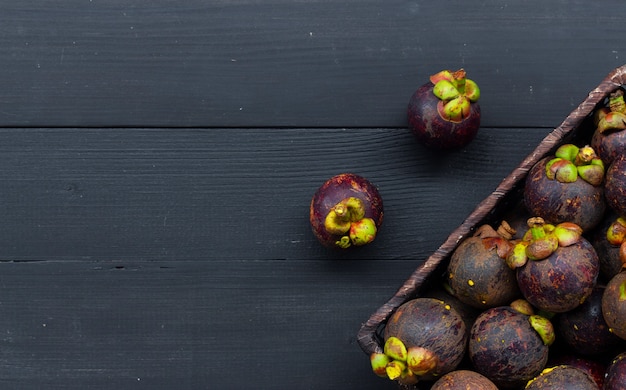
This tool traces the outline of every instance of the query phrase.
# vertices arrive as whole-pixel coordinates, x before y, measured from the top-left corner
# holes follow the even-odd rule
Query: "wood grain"
[[[483,124],[487,127],[555,127],[609,71],[623,64],[621,15],[626,14],[626,3],[612,4],[609,12],[604,4],[580,0],[569,2],[528,1],[511,4],[493,0],[470,6],[461,0],[438,2],[396,0],[390,1],[215,1],[190,0],[180,3],[169,0],[141,1],[107,1],[68,0],[62,4],[27,0],[3,4],[0,13],[0,42],[4,55],[0,57],[0,86],[0,126],[185,127],[405,127],[405,107],[412,92],[440,69],[464,67],[483,90]]]
[[[386,1],[174,0],[69,0],[62,2],[23,0],[0,3],[0,221],[0,387],[11,389],[286,389],[395,389],[393,382],[375,378],[355,338],[360,327],[527,154],[578,105],[608,72],[622,64],[624,5],[583,1],[467,2]],[[455,153],[433,153],[419,146],[407,130],[405,108],[411,94],[432,72],[463,66],[481,87],[482,128],[475,142]],[[329,176],[348,171],[364,175],[379,187],[385,203],[385,222],[373,246],[347,254],[322,249],[309,230],[308,209],[312,194]]]
[[[53,260],[203,260],[215,258],[296,260],[303,257],[321,259],[335,256],[316,246],[308,224],[308,207],[313,193],[327,178],[342,172],[355,172],[368,178],[381,190],[386,206],[384,228],[375,247],[356,255],[375,259],[422,258],[434,249],[504,177],[548,131],[537,129],[482,129],[475,143],[462,151],[442,156],[430,153],[417,144],[408,130],[378,129],[265,129],[261,130],[171,129],[0,129],[1,144],[0,149],[0,202],[4,206],[3,223],[0,229],[0,259],[18,261]],[[439,221],[442,206],[447,220]]]
[[[541,129],[483,129],[471,147],[445,156],[436,156],[417,145],[408,131],[388,129],[9,129],[1,129],[0,201],[4,208],[0,239],[0,329],[3,334],[0,351],[0,385],[12,388],[233,388],[248,388],[251,383],[262,383],[264,388],[394,388],[393,383],[373,377],[355,338],[361,325],[377,307],[386,301],[418,265],[547,133]],[[324,250],[315,242],[308,225],[308,204],[313,192],[328,176],[343,171],[359,171],[380,187],[387,211],[381,234],[370,250],[344,255]]]

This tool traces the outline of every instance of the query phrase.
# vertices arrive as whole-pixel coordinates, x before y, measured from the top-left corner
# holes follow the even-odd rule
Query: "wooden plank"
[[[364,388],[393,389],[395,384],[372,376],[367,360],[356,343],[356,333],[373,308],[398,283],[353,262],[340,272],[318,261],[249,261],[213,258],[208,262],[141,262],[122,268],[115,262],[75,262],[1,263],[0,348],[0,386],[13,389],[103,389],[107,388],[190,389],[245,389],[253,386],[265,389],[303,388]],[[387,266],[402,268],[401,260],[390,260]]]
[[[546,134],[546,129],[484,129],[467,149],[445,155],[431,153],[416,144],[411,134],[402,129],[151,129],[34,129],[0,128],[0,203],[4,208],[0,231],[0,386],[13,389],[154,388],[257,388],[394,389],[395,383],[373,377],[366,357],[356,343],[356,333],[365,319],[389,298],[418,265]],[[385,221],[378,240],[365,250],[346,255],[321,249],[308,228],[308,204],[313,193],[326,178],[343,171],[359,172],[378,185],[385,200]]]
[[[204,261],[211,258],[248,260],[257,259],[321,259],[338,256],[319,248],[308,226],[308,206],[313,193],[328,177],[347,171],[364,175],[379,187],[385,202],[385,222],[376,246],[353,256],[377,259],[421,259],[431,253],[470,212],[535,146],[548,132],[542,129],[483,129],[468,148],[449,154],[433,154],[418,145],[408,130],[380,129],[259,129],[220,131],[204,129],[0,129],[0,187],[0,202],[3,206],[3,222],[0,226],[0,259],[13,261],[62,260],[193,260]]]
[[[180,3],[167,0],[143,1],[95,1],[73,0],[57,3],[26,0],[2,3],[0,15],[0,84],[4,87],[0,102],[0,126],[183,127],[405,127],[405,107],[411,93],[432,73],[444,68],[465,67],[482,88],[483,123],[485,127],[555,127],[609,71],[623,64],[621,16],[626,13],[626,3],[612,4],[609,13],[605,4],[586,1],[561,2],[527,1],[510,4],[492,0],[470,5],[460,0],[441,2],[413,1],[252,1],[248,0],[211,2],[190,0]]]

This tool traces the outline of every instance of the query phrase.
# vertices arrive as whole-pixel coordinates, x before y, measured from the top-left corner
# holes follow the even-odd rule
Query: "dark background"
[[[218,1],[128,0],[6,1],[0,1],[0,386],[5,389],[394,389],[394,383],[375,377],[355,338],[361,325],[444,240],[523,158],[586,97],[587,93],[626,58],[623,19],[626,3],[601,1],[473,1]],[[481,86],[482,128],[472,145],[448,154],[433,153],[418,145],[407,129],[405,111],[410,94],[438,70],[463,68]],[[351,253],[328,252],[316,242],[309,228],[308,207],[312,194],[329,176],[348,171],[363,175],[379,187],[385,203],[385,222],[373,245]]]

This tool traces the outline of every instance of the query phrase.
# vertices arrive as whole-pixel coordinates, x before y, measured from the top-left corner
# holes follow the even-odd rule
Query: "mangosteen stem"
[[[350,197],[343,200],[334,206],[333,210],[337,213],[338,216],[348,221],[355,221],[359,220],[363,218],[365,214],[365,207],[362,200],[358,198],[354,197]]]
[[[327,231],[332,234],[341,235],[346,233],[350,230],[351,222],[361,220],[365,215],[365,207],[363,203],[359,198],[354,197],[350,197],[344,199],[331,208],[325,219],[324,224]]]
[[[507,221],[503,220],[497,230],[497,233],[502,237],[506,239],[511,240],[516,233],[516,230],[512,227],[510,225]]]
[[[611,111],[616,112],[626,113],[626,103],[624,100],[624,92],[620,89],[618,89],[609,95],[609,107]]]
[[[529,242],[525,249],[525,253],[528,258],[532,260],[541,260],[546,258],[556,251],[558,249],[559,243],[558,238],[552,232],[548,233],[546,231],[546,224],[542,217],[532,217],[527,222],[530,229],[531,237]]]
[[[344,199],[336,204],[329,212],[325,219],[324,224],[326,230],[331,234],[342,236],[334,243],[339,247],[343,249],[347,248],[352,245],[359,246],[367,244],[373,241],[376,237],[377,229],[375,221],[370,218],[365,218],[365,206],[361,199],[354,197],[350,197]]]
[[[589,164],[594,158],[598,158],[594,150],[591,146],[587,145],[578,150],[578,152],[575,157],[574,162],[574,164],[578,166],[583,165]]]
[[[430,80],[434,84],[433,89],[433,93],[440,101],[437,107],[439,115],[444,119],[453,122],[460,122],[469,116],[471,109],[471,103],[476,102],[480,96],[480,90],[475,82],[466,78],[466,73],[463,68],[453,72],[443,71],[431,76]]]
[[[545,237],[546,233],[544,229],[545,222],[543,218],[539,217],[532,217],[528,219],[527,224],[529,227],[531,231],[532,237],[534,239],[540,239]]]

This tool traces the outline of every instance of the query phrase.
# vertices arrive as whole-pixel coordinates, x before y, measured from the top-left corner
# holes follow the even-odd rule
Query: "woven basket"
[[[441,246],[416,269],[392,297],[376,311],[370,317],[362,326],[357,336],[358,343],[366,355],[383,352],[382,333],[384,325],[397,308],[409,300],[418,297],[421,288],[428,280],[439,277],[445,268],[452,253],[463,240],[471,236],[476,228],[486,223],[499,223],[504,213],[520,201],[524,182],[528,172],[536,162],[554,152],[558,146],[566,143],[589,142],[595,128],[591,124],[591,115],[600,103],[605,103],[610,93],[626,83],[626,64],[613,70],[588,96],[578,107],[571,112],[561,124],[545,137],[532,153],[527,156],[498,186],[495,190],[476,207],[461,225],[452,232]]]

